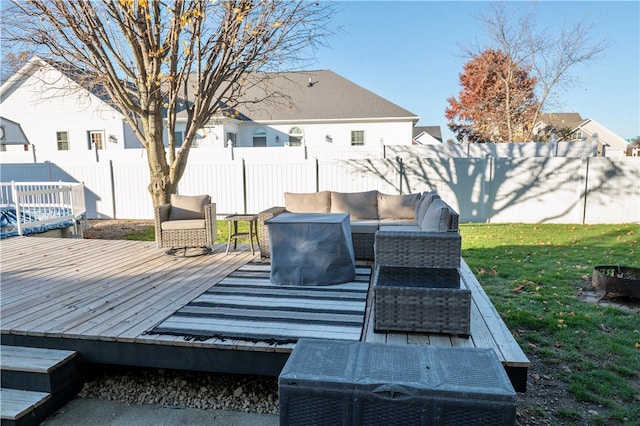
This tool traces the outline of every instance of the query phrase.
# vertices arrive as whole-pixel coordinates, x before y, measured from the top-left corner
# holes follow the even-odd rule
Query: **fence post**
[[[320,192],[320,190],[319,183],[320,179],[319,162],[317,157],[314,158],[315,162],[315,181],[316,185],[315,186],[316,192]]]
[[[16,220],[18,235],[22,237],[22,227],[21,218],[20,205],[17,191],[15,183],[12,179],[11,183],[12,193],[12,198],[14,203],[16,215]]]
[[[396,156],[396,161],[398,162],[399,166],[399,181],[400,179],[399,186],[399,194],[403,194],[403,185],[402,185],[404,178],[404,170],[403,161],[401,157],[400,156]]]
[[[484,158],[485,158],[485,176],[489,176],[488,177],[483,184],[485,185],[483,204],[484,211],[486,223],[491,223],[491,221],[493,210],[493,205],[491,204],[487,206],[487,201],[496,201],[491,199],[492,195],[492,187],[494,178],[493,173],[493,158],[490,154],[486,154]]]
[[[246,163],[244,158],[241,159],[242,163],[242,176],[243,198],[243,214],[247,214],[247,191],[246,170]]]

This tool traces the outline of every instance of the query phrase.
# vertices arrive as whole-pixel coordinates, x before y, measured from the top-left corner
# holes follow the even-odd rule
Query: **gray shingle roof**
[[[559,128],[569,128],[573,129],[581,124],[584,120],[579,113],[542,113],[539,120],[543,122],[548,126]]]
[[[399,118],[410,119],[417,122],[419,117],[405,109],[329,70],[286,72],[273,74],[269,82],[271,88],[288,96],[290,100],[285,104],[281,103],[260,108],[253,106],[238,106],[238,111],[252,121],[281,121],[328,120]],[[257,88],[252,88],[242,98],[246,100],[255,99],[264,96],[264,92]]]

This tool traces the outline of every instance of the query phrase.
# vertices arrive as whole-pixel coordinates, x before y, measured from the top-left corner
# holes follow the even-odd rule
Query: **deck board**
[[[63,339],[76,339],[83,342],[111,342],[159,347],[214,349],[263,353],[290,353],[295,344],[277,344],[236,340],[209,339],[201,341],[189,340],[176,336],[145,334],[244,264],[246,270],[264,271],[268,264],[246,264],[259,259],[258,255],[251,255],[247,245],[239,245],[237,250],[225,255],[225,245],[217,245],[212,255],[189,258],[175,258],[167,256],[152,242],[88,240],[26,237],[13,237],[0,241],[2,264],[0,275],[1,331],[3,335],[28,336]],[[362,336],[348,336],[365,341],[401,344],[426,344],[442,346],[486,347],[494,349],[505,366],[528,367],[530,363],[516,342],[464,260],[461,266],[461,276],[472,292],[471,335],[469,339],[441,334],[413,333],[376,333],[373,329],[373,291],[368,294]],[[328,324],[312,331],[314,336],[333,339],[343,333],[340,328]],[[233,327],[261,327],[260,322],[249,324],[234,323]],[[251,300],[251,295],[238,295],[239,300]]]

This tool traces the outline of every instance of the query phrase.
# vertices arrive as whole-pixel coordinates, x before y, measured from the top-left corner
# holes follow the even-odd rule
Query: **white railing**
[[[75,234],[77,234],[77,220],[86,214],[84,191],[84,184],[80,183],[50,182],[13,182],[0,184],[0,205],[4,207],[14,207],[16,216],[16,224],[18,235],[23,235],[24,229],[43,225],[72,220]]]

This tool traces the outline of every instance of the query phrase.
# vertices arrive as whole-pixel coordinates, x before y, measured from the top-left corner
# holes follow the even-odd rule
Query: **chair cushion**
[[[171,194],[171,210],[169,216],[169,220],[181,220],[204,219],[205,215],[204,210],[205,205],[210,204],[211,200],[210,195],[188,196],[184,196],[175,194]]]
[[[378,209],[378,215],[379,219],[413,219],[415,212],[415,205],[420,198],[420,194],[398,195],[392,195],[379,193],[377,197]]]
[[[166,221],[161,223],[161,228],[163,231],[178,230],[183,230],[204,229],[206,228],[204,219],[192,219],[190,220],[172,220]]]
[[[431,203],[425,214],[420,226],[425,231],[447,231],[449,228],[451,218],[449,206],[440,199],[438,198]]]
[[[286,210],[293,213],[330,213],[330,204],[331,200],[329,191],[319,191],[321,192],[305,193],[297,193],[285,192],[284,194]]]
[[[331,213],[350,213],[350,219],[378,219],[377,197],[378,191],[374,190],[372,191],[347,193],[331,192]]]

